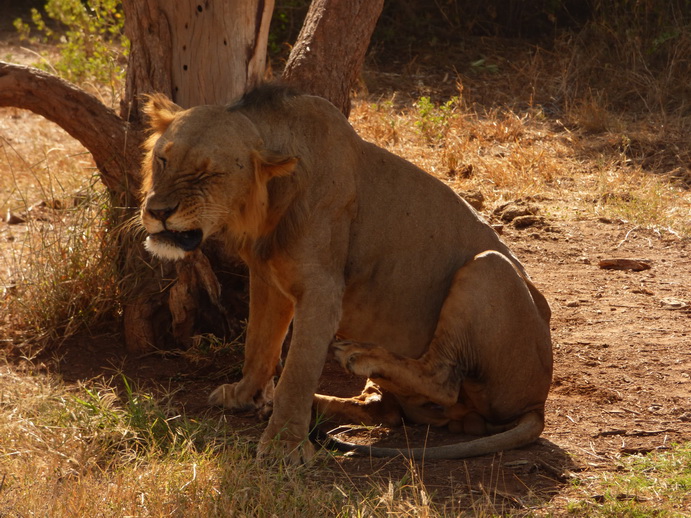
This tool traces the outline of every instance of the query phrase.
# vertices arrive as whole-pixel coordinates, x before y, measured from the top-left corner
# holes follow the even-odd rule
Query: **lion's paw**
[[[282,439],[280,435],[275,437],[265,432],[260,440],[257,449],[257,460],[261,462],[270,464],[276,462],[283,462],[288,465],[297,466],[309,463],[315,455],[315,447],[306,437],[300,440],[296,439]]]
[[[372,371],[372,360],[375,355],[376,346],[371,344],[358,343],[345,341],[340,341],[332,344],[335,357],[344,369],[354,374],[365,377],[371,377]]]
[[[257,406],[252,398],[245,398],[241,397],[239,389],[240,383],[235,383],[231,384],[224,384],[215,389],[210,395],[208,399],[209,406],[221,406],[228,409],[235,410],[249,410],[257,407]]]
[[[221,385],[212,392],[208,399],[208,403],[212,406],[221,406],[228,409],[241,411],[255,409],[259,409],[264,417],[270,416],[274,392],[274,383],[272,378],[260,389],[256,389],[255,385],[244,379],[237,383]]]

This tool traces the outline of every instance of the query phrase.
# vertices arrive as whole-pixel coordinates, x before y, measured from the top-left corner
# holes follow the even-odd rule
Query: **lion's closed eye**
[[[167,165],[167,159],[160,155],[155,155],[155,160],[157,164],[161,169],[165,169]]]

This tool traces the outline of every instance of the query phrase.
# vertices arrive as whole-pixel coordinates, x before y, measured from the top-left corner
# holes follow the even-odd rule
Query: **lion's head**
[[[143,177],[141,219],[149,235],[145,244],[148,251],[162,258],[181,259],[188,252],[195,250],[209,237],[221,234],[225,240],[233,239],[240,243],[249,238],[255,239],[270,232],[276,223],[270,216],[268,183],[274,178],[292,175],[298,159],[267,150],[256,127],[240,110],[219,106],[201,106],[184,110],[160,94],[150,96],[144,111],[149,116],[152,135],[145,146],[147,151],[143,165]]]

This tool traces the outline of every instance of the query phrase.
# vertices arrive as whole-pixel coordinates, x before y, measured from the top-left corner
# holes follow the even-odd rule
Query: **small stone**
[[[665,309],[674,310],[684,309],[684,308],[688,307],[688,304],[680,300],[671,298],[665,298],[660,301],[661,306]]]
[[[20,224],[25,222],[26,220],[24,219],[12,212],[8,209],[5,217],[4,220],[7,224],[11,225],[15,225]]]
[[[518,216],[512,219],[512,223],[515,228],[520,229],[529,227],[534,225],[540,222],[540,218],[538,216],[531,214]]]
[[[506,203],[496,208],[492,213],[506,223],[512,222],[515,219],[522,216],[534,216],[539,212],[539,208],[537,206],[529,204],[523,200],[517,200],[517,201]]]
[[[484,196],[481,191],[476,190],[471,191],[466,191],[460,192],[460,196],[464,199],[475,209],[479,211],[483,209],[485,200]]]

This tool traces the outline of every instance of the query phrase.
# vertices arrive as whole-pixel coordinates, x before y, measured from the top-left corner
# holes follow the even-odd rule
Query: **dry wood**
[[[141,132],[134,130],[113,111],[87,92],[60,78],[32,67],[0,62],[0,106],[11,106],[30,110],[59,125],[88,149],[101,173],[103,182],[120,204],[128,205],[132,200],[129,194],[137,191],[140,182],[139,171],[140,143],[142,139]]]
[[[603,259],[599,261],[598,266],[603,269],[629,270],[636,271],[642,271],[650,269],[651,267],[650,263],[641,260],[618,258],[614,258],[612,259]]]
[[[362,66],[372,33],[383,7],[383,0],[313,0],[311,4],[302,29],[288,59],[283,75],[285,80],[306,92],[321,96],[329,100],[347,116],[350,111],[350,93]]]

